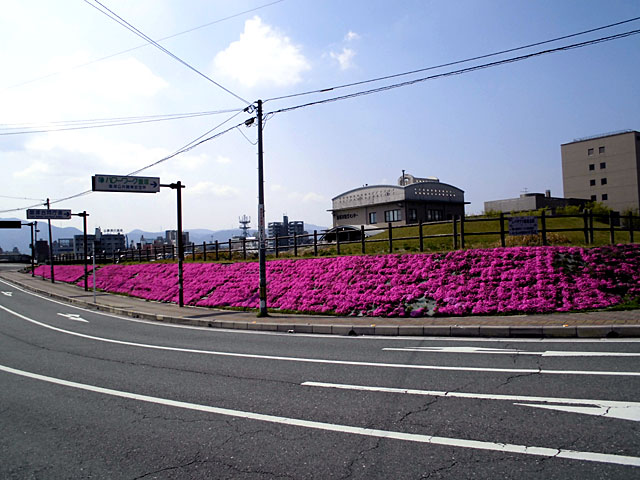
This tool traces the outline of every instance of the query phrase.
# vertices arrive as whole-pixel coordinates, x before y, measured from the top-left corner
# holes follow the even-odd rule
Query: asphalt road
[[[229,331],[149,323],[76,308],[22,291],[1,281],[0,292],[0,478],[126,478],[200,478],[231,479],[314,478],[409,479],[464,478],[627,479],[640,477],[640,341],[631,339],[563,340],[345,337]]]

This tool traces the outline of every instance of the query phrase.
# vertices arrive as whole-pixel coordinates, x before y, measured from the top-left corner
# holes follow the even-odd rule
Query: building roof
[[[635,130],[629,129],[628,130],[624,130],[595,135],[581,138],[575,139],[573,141],[561,144],[562,145],[567,145],[575,143],[578,143],[590,140],[595,140],[597,139],[621,135],[632,133],[638,134],[639,132]]]

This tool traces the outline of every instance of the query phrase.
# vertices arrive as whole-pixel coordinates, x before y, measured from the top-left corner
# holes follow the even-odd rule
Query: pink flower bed
[[[455,251],[444,254],[415,254],[281,260],[267,261],[268,302],[269,308],[301,312],[346,315],[391,316],[457,315],[509,313],[539,313],[600,308],[618,304],[624,296],[640,297],[640,248],[636,245],[618,245],[588,249],[573,247],[522,247]],[[258,308],[258,263],[208,264],[189,263],[184,266],[184,303],[200,306]],[[127,294],[151,300],[178,302],[177,264],[142,264],[138,265],[108,265],[97,270],[97,287],[107,291]]]
[[[54,279],[59,281],[72,283],[77,281],[84,276],[84,265],[54,265]],[[41,265],[35,268],[34,273],[35,275],[49,279],[51,278],[51,267],[48,265]],[[89,264],[88,268],[88,272],[92,272],[93,266]]]

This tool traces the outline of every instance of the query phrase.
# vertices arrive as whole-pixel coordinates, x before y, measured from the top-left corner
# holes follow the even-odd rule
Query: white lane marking
[[[640,357],[640,353],[630,352],[607,352],[585,351],[532,351],[516,349],[482,348],[483,347],[388,347],[381,350],[386,351],[422,352],[427,353],[445,353],[468,354],[493,354],[516,355],[530,355],[546,357],[601,357],[605,356],[620,357]]]
[[[444,366],[438,365],[402,364],[324,359],[313,358],[293,357],[225,352],[193,349],[146,344],[99,337],[66,330],[37,321],[0,305],[1,309],[19,318],[48,329],[70,335],[102,342],[158,350],[242,358],[248,358],[266,360],[287,361],[307,363],[389,368],[396,368],[426,370],[460,371],[477,372],[533,374],[557,374],[580,375],[623,376],[635,376],[640,377],[640,372],[615,371],[586,371],[564,370],[525,369],[507,368],[473,367]]]
[[[88,320],[81,318],[79,314],[63,313],[58,313],[59,316],[65,317],[71,320],[82,322],[89,323]]]
[[[356,385],[315,382],[303,382],[301,386],[306,386],[350,390],[402,394],[457,398],[506,401],[519,402],[514,404],[525,406],[551,409],[561,411],[586,414],[635,421],[640,421],[640,402],[634,402],[588,399],[562,398],[513,395],[437,391]],[[521,402],[536,402],[539,404],[521,403]],[[586,405],[590,407],[578,407],[574,405]]]
[[[481,343],[609,343],[640,343],[640,338],[569,338],[565,339],[557,338],[483,338],[471,337],[400,336],[392,338],[394,341],[421,342],[425,340],[432,341],[462,343],[466,342]],[[143,320],[124,316],[111,314],[97,310],[93,310],[73,305],[67,302],[62,302],[24,289],[11,282],[0,279],[0,283],[8,285],[26,294],[51,302],[87,312],[129,322],[159,327],[207,331],[212,333],[283,336],[291,337],[290,333],[268,331],[250,330],[226,329],[174,324]],[[380,340],[389,341],[389,336],[355,336],[357,337],[334,335],[328,336],[324,334],[304,334],[300,333],[295,336],[334,340],[353,341],[363,341]],[[516,315],[516,317],[526,317],[526,315]]]
[[[203,405],[138,394],[59,379],[0,365],[0,371],[50,383],[96,393],[157,404],[233,417],[298,427],[381,438],[455,447],[547,457],[551,457],[621,465],[640,466],[640,457],[625,456],[621,455],[530,446],[424,435],[374,429],[291,418]]]
[[[10,296],[12,296],[12,292],[10,291],[2,291],[1,293],[6,296],[12,297]]]

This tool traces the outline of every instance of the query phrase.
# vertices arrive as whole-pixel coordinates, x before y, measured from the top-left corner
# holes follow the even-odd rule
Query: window
[[[604,154],[605,152],[605,148],[604,146],[600,146],[599,149],[599,154]]]
[[[592,156],[594,154],[594,150],[593,148],[589,148],[588,151],[588,156]]]
[[[589,169],[590,171],[594,171],[595,169],[595,164],[589,164]]]
[[[417,210],[412,208],[408,210],[408,220],[411,221],[417,221]]]
[[[590,186],[595,186],[596,184],[596,183],[595,179],[591,179],[590,182]]]
[[[438,221],[443,219],[443,212],[440,210],[427,210],[427,221]]]
[[[600,182],[601,184],[602,185],[606,185],[607,183],[607,178],[601,178]]]
[[[592,200],[590,201],[595,201],[597,200],[597,196],[595,195],[591,195],[590,199]]]
[[[400,221],[401,219],[400,210],[389,210],[391,211],[386,211],[384,212],[385,218],[385,222],[389,222]]]
[[[369,215],[369,224],[376,224],[377,222],[377,217],[376,212],[370,212]]]
[[[608,200],[608,194],[602,194],[602,200],[604,201]]]
[[[606,167],[606,162],[601,162],[600,165],[600,169],[605,169]]]

